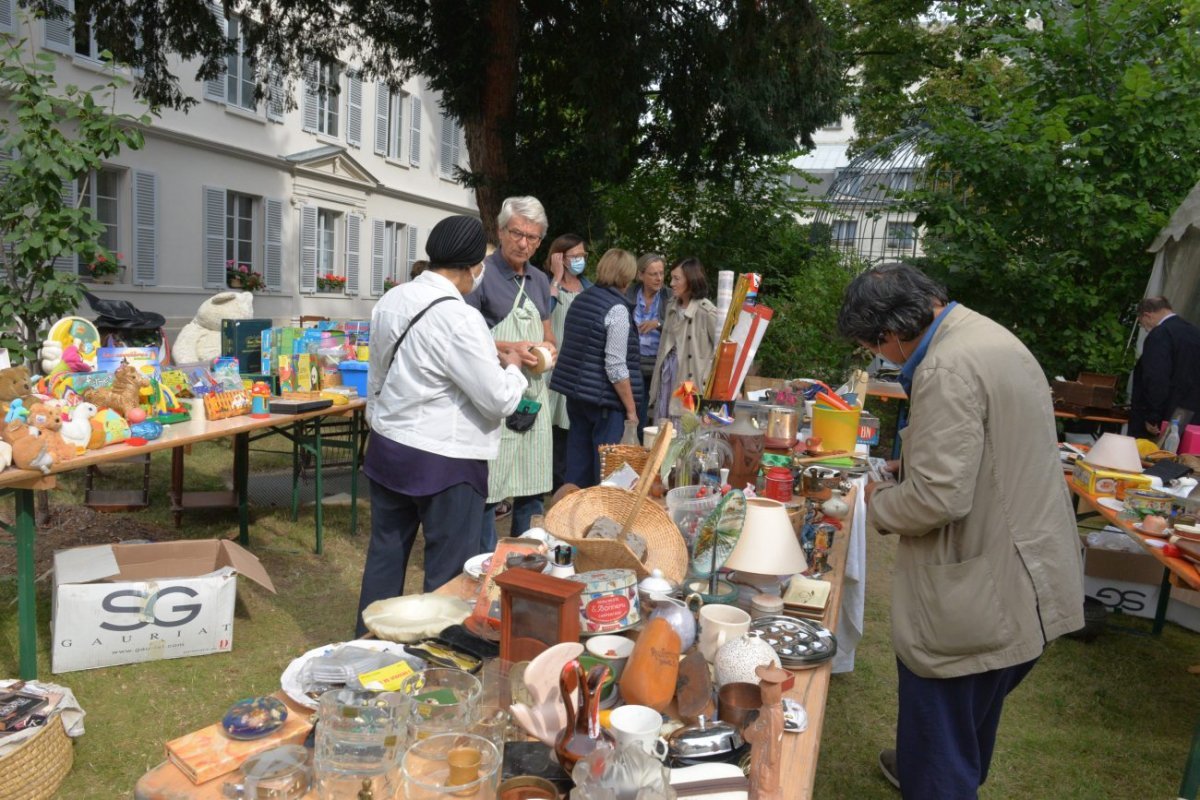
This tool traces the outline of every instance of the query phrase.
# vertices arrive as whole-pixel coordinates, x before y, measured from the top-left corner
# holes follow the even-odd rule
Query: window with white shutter
[[[133,217],[132,280],[135,285],[156,285],[158,281],[158,185],[158,177],[154,173],[134,170],[132,179]]]
[[[226,271],[226,195],[225,189],[205,186],[203,190],[203,215],[202,228],[204,232],[203,273],[204,288],[223,290],[227,288]]]
[[[318,210],[315,205],[306,205],[300,208],[299,254],[300,284],[300,292],[315,292],[317,287],[317,226]]]
[[[349,72],[347,78],[347,116],[346,135],[348,144],[355,147],[360,147],[362,143],[362,115],[363,85],[360,75],[355,72]]]
[[[242,18],[235,15],[228,18],[227,35],[233,46],[233,51],[226,56],[226,100],[229,104],[248,111],[256,111],[257,103],[255,98],[256,86],[256,76],[249,54],[246,50]]]
[[[318,66],[316,62],[309,62],[304,68],[303,92],[302,101],[302,127],[304,131],[315,133],[317,131],[319,111],[318,106]]]
[[[417,226],[407,226],[407,258],[405,266],[405,272],[402,279],[405,283],[409,279],[412,274],[412,269],[413,265],[418,259],[418,246],[419,234]]]
[[[268,84],[267,88],[268,94],[266,101],[266,116],[268,120],[278,123],[283,123],[286,106],[286,99],[284,81],[282,72],[277,66],[271,66],[268,71]]]
[[[7,33],[17,33],[16,5],[16,0],[0,0],[0,32]]]
[[[439,175],[444,179],[456,180],[456,172],[460,162],[460,145],[462,138],[460,126],[449,114],[443,112],[440,117]]]
[[[410,165],[419,166],[421,161],[421,139],[422,105],[421,99],[413,94],[410,103],[410,120],[409,127],[410,131],[409,154]]]
[[[67,13],[63,16],[46,17],[43,21],[43,42],[46,49],[68,55],[74,53],[74,27],[73,20],[74,4],[73,0],[55,0],[54,5]]]
[[[64,202],[90,210],[94,219],[104,227],[97,241],[104,248],[120,257],[120,233],[121,227],[120,200],[125,171],[111,168],[103,168],[89,173],[72,184],[70,191],[63,192]],[[89,262],[82,256],[78,256],[76,267],[78,274],[83,277],[91,277]]]
[[[389,224],[379,219],[371,219],[371,275],[370,294],[375,297],[381,296],[384,292],[386,248],[386,236]]]
[[[360,254],[361,230],[362,217],[355,214],[346,214],[346,241],[345,262],[346,294],[353,296],[359,294]]]
[[[284,204],[282,200],[269,198],[263,200],[264,210],[264,278],[268,289],[278,291],[282,289],[283,258],[282,253],[282,235]]]

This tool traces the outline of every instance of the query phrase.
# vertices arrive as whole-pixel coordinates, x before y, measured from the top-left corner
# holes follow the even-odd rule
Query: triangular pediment
[[[283,158],[292,163],[296,172],[374,188],[381,183],[341,146],[329,145],[289,155]]]

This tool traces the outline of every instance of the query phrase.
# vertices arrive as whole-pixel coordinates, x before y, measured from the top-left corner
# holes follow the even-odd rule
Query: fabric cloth
[[[899,710],[897,729],[897,769],[902,797],[906,800],[974,800],[980,787],[987,778],[1004,701],[1031,670],[1035,662],[1031,660],[1022,664],[949,679],[926,679],[914,673],[898,660]]]
[[[489,482],[488,503],[495,503],[510,497],[519,498],[543,495],[551,489],[552,446],[549,414],[545,412],[549,401],[546,375],[527,375],[528,384],[524,396],[542,405],[531,428],[520,433],[502,425],[499,451],[489,465]],[[508,314],[492,328],[493,341],[542,341],[544,334],[541,316],[536,306],[520,286]]]
[[[394,492],[411,496],[428,496],[436,494],[458,483],[467,483],[482,495],[486,495],[488,482],[487,461],[482,459],[458,459],[404,445],[371,431],[363,465],[363,472],[367,477]]]
[[[461,294],[448,279],[431,270],[381,297],[373,310],[370,333],[372,347],[367,400],[367,417],[373,432],[409,447],[453,458],[490,459],[498,453],[501,420],[513,412],[529,382],[516,366],[502,368],[497,360],[494,342],[478,312],[463,302]],[[412,328],[390,364],[384,362],[412,318],[436,299],[447,296],[452,298],[431,309]]]
[[[958,305],[957,301],[952,301],[938,314],[929,326],[906,362],[902,366],[898,376],[898,380],[904,389],[907,397],[911,395],[913,376],[918,366],[924,358],[929,345],[942,321],[950,311]]]
[[[1130,416],[1128,431],[1130,435],[1145,438],[1150,435],[1144,426],[1148,423],[1158,427],[1179,408],[1200,412],[1200,329],[1176,314],[1163,320],[1148,333],[1142,345],[1142,352],[1134,368]]]
[[[564,481],[586,489],[599,484],[601,465],[598,446],[619,443],[623,435],[625,416],[623,410],[602,406],[568,397],[567,406],[572,422],[568,435]]]
[[[717,309],[708,299],[694,299],[682,310],[675,301],[671,301],[659,346],[655,370],[650,391],[650,398],[653,405],[650,412],[651,418],[658,419],[668,417],[668,407],[659,407],[658,402],[660,395],[659,386],[662,381],[662,364],[670,353],[677,353],[677,369],[674,378],[666,388],[672,391],[679,382],[692,380],[702,389],[710,371],[718,337],[720,321]]]
[[[560,350],[564,340],[566,314],[573,302],[582,292],[573,292],[560,286],[556,297],[552,297],[551,327]],[[569,420],[566,409],[566,397],[551,389],[550,394],[550,413],[552,426],[564,430],[569,428]],[[560,484],[561,472],[557,467],[561,454],[556,440],[554,448],[555,458],[555,490]],[[591,281],[579,276],[584,291],[593,285]],[[562,437],[565,443],[565,432]]]
[[[484,496],[468,483],[459,483],[431,496],[414,496],[397,493],[372,480],[370,484],[371,496],[371,535],[363,573],[355,632],[359,638],[368,632],[362,620],[362,611],[373,601],[404,595],[407,566],[418,528],[423,528],[425,548],[423,592],[432,592],[461,573],[465,561],[479,553],[478,532],[482,524]]]
[[[954,678],[1022,664],[1039,656],[1048,641],[1083,626],[1082,560],[1070,498],[1056,450],[1056,429],[1048,384],[1037,361],[1010,331],[961,305],[947,312],[913,374],[909,426],[902,431],[900,483],[876,489],[868,508],[867,524],[881,533],[899,534],[891,608],[893,645],[900,660],[917,675],[928,678]]]
[[[642,284],[636,281],[626,292],[626,297],[634,307],[634,324],[640,327],[644,322],[655,318],[659,323],[658,327],[640,336],[640,354],[644,357],[652,359],[657,355],[663,326],[665,322],[667,309],[672,296],[670,290],[665,287],[661,288],[647,305]]]
[[[854,480],[857,489],[848,532],[849,538],[846,556],[844,575],[839,604],[839,615],[835,633],[838,645],[831,669],[834,674],[853,671],[857,644],[861,639],[864,632],[866,568],[866,514],[865,492],[866,477],[862,476]]]
[[[622,293],[611,287],[593,286],[584,292],[573,303],[566,319],[564,338],[551,380],[551,387],[569,398],[608,408],[624,410],[624,406],[613,385],[620,380],[629,380],[635,401],[642,392],[640,365],[636,332],[630,329],[631,309]]]
[[[470,267],[481,262],[486,254],[487,241],[481,224],[478,218],[461,215],[455,215],[439,221],[429,233],[426,244],[426,251],[431,267]]]
[[[550,290],[548,277],[530,262],[525,263],[523,275],[518,275],[504,258],[499,249],[483,260],[486,266],[480,287],[466,296],[465,302],[481,312],[489,328],[493,328],[509,315],[519,291],[523,288],[526,296],[536,309],[540,320],[550,319]],[[529,341],[540,342],[545,338],[541,329]],[[521,341],[497,337],[498,341]]]

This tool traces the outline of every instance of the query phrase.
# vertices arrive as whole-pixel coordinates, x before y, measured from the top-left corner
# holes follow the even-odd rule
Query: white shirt
[[[466,304],[452,282],[429,269],[410,282],[389,290],[377,303],[372,314],[370,334],[370,366],[366,415],[373,431],[399,443],[447,457],[490,460],[498,455],[501,421],[515,410],[528,383],[519,367],[501,367],[497,358],[495,343],[480,312]],[[453,299],[438,303],[416,322],[399,348],[392,364],[387,363],[397,340],[417,314],[442,295]]]

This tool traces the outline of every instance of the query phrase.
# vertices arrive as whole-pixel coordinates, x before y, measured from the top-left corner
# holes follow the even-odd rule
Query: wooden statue
[[[782,740],[784,732],[784,724],[782,702],[782,684],[790,676],[787,671],[779,667],[763,665],[756,668],[756,673],[759,677],[762,702],[758,718],[744,730],[744,738],[751,746],[751,760],[749,800],[783,800],[784,794],[781,785]]]

